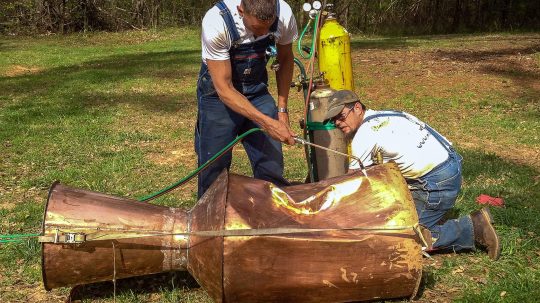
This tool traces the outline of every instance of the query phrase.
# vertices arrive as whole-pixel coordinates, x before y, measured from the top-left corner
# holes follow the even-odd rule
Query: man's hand
[[[248,99],[235,89],[232,83],[232,77],[231,64],[229,60],[221,61],[211,60],[207,60],[207,64],[217,92],[223,102],[234,111],[254,122],[260,125],[261,127],[269,136],[278,141],[292,145],[295,143],[294,138],[295,134],[291,130],[288,123],[288,117],[287,113],[278,113],[278,121],[265,115],[258,110],[250,103]],[[286,96],[280,96],[279,98],[283,99],[281,103],[283,107],[286,107]]]
[[[295,145],[294,137],[297,136],[293,133],[288,124],[287,124],[282,121],[275,120],[271,118],[269,118],[260,124],[263,129],[268,135],[274,139],[287,144],[291,145]]]

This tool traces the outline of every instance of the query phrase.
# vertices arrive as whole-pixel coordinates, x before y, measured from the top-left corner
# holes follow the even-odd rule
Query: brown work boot
[[[433,250],[433,244],[434,242],[432,236],[431,231],[422,225],[418,225],[418,230],[417,230],[421,243],[423,252],[424,251],[429,252]]]
[[[500,241],[498,236],[492,224],[494,222],[488,208],[484,206],[481,210],[473,212],[470,216],[472,220],[473,225],[474,237],[475,243],[485,248],[488,254],[491,259],[496,260],[500,257],[501,250]]]

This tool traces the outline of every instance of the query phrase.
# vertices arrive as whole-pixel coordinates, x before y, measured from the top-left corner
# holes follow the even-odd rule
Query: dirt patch
[[[25,283],[19,280],[15,280],[13,285],[2,287],[0,287],[0,297],[3,298],[4,302],[34,302],[38,303],[61,302],[65,302],[67,295],[66,289],[60,290],[46,291],[41,283]]]
[[[0,205],[0,209],[7,210],[11,210],[15,208],[16,206],[16,204],[14,203],[3,203],[1,204]]]
[[[512,115],[519,118],[520,111],[527,111],[539,116],[538,105],[540,95],[540,35],[530,35],[519,38],[508,38],[501,36],[474,37],[457,39],[453,43],[429,44],[418,46],[387,48],[370,48],[353,50],[353,68],[358,80],[356,90],[367,103],[368,107],[376,109],[386,109],[390,108],[408,111],[433,124],[460,147],[471,148],[494,154],[502,158],[540,169],[540,149],[522,144],[510,130],[507,135],[497,135],[497,142],[463,127],[464,120],[494,114],[491,105],[483,107],[482,103],[491,102],[495,99],[505,108],[501,115]],[[540,143],[533,130],[525,134],[532,134],[532,140]],[[532,125],[538,135],[539,125]],[[421,102],[426,99],[432,101],[428,103]]]
[[[29,67],[18,65],[13,65],[3,74],[8,77],[14,77],[18,76],[31,74],[35,74],[41,71],[43,69],[36,67]]]
[[[182,163],[189,165],[193,167],[197,164],[195,152],[191,149],[174,149],[174,147],[160,145],[161,148],[166,148],[167,152],[163,153],[157,153],[151,154],[147,157],[150,161],[160,165],[173,165],[177,164]]]

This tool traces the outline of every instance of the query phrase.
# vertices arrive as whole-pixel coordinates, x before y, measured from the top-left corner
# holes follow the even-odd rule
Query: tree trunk
[[[461,20],[461,4],[462,6],[461,0],[456,0],[454,10],[454,14],[452,27],[451,31],[454,33],[457,32],[460,26]]]
[[[512,1],[513,0],[504,0],[503,6],[501,12],[501,17],[500,22],[502,31],[503,30],[508,30],[509,28],[509,24],[508,19],[509,21],[509,15],[511,11]]]
[[[60,12],[59,30],[61,34],[64,34],[65,32],[64,28],[65,22],[65,14],[66,0],[62,0],[60,5],[59,14]]]

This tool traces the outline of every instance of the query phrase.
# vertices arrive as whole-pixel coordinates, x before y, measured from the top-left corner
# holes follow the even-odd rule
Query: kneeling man
[[[410,188],[419,218],[419,223],[429,229],[431,236],[428,240],[428,251],[447,249],[455,251],[474,249],[478,246],[486,249],[490,258],[494,260],[499,258],[501,249],[500,241],[492,224],[493,220],[489,210],[485,208],[465,216],[439,223],[443,216],[454,206],[461,187],[462,177],[461,158],[448,140],[427,124],[407,113],[396,111],[378,111],[367,109],[354,92],[347,90],[336,91],[331,98],[326,118],[332,120],[341,131],[352,136],[352,154],[360,159],[365,166],[373,165],[377,159],[382,157],[383,162],[393,161],[397,163]],[[351,162],[350,169],[360,169],[359,163]]]

